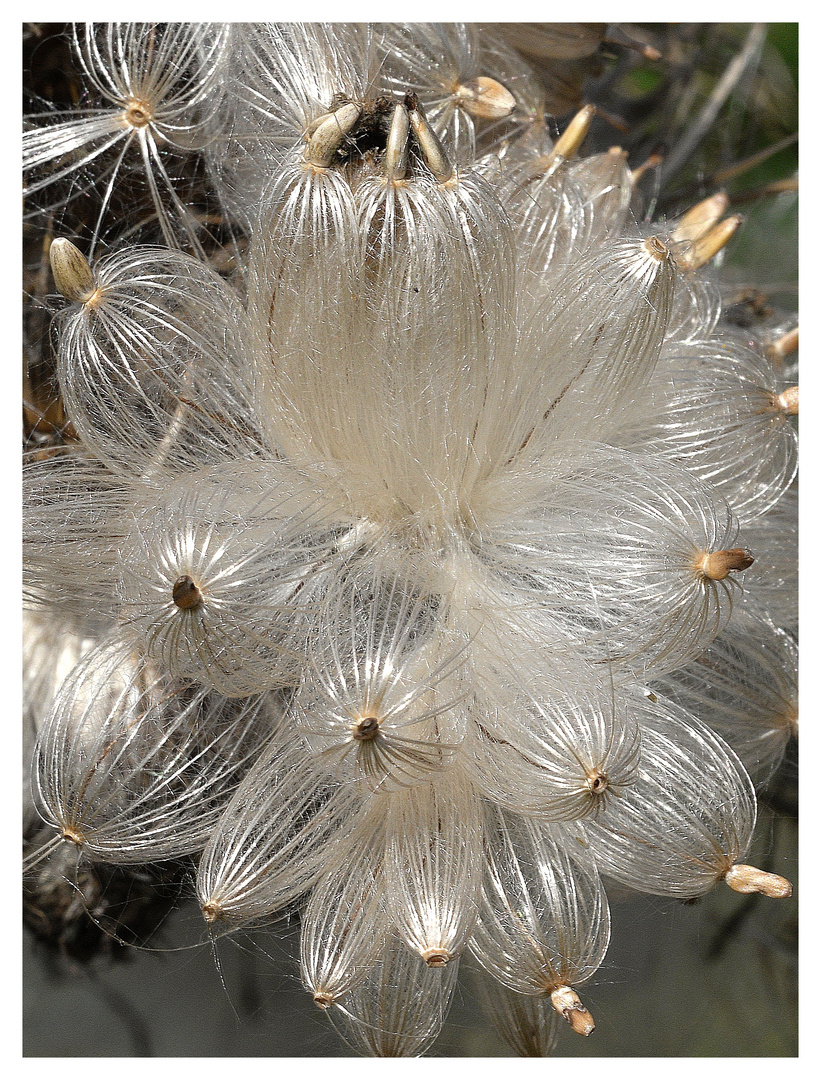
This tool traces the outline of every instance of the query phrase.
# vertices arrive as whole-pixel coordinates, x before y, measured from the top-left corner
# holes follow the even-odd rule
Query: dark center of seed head
[[[203,600],[203,594],[190,575],[183,575],[177,579],[172,590],[172,600],[181,610],[189,610],[200,605]]]
[[[153,115],[153,111],[148,103],[144,101],[136,99],[132,99],[129,103],[124,113],[124,117],[127,123],[134,127],[143,127],[147,125],[151,122]]]
[[[353,737],[360,741],[368,741],[374,739],[379,732],[380,726],[379,720],[375,717],[366,717],[359,721],[353,732]]]
[[[597,795],[601,794],[606,790],[608,783],[606,774],[597,769],[588,775],[588,786],[591,792]]]

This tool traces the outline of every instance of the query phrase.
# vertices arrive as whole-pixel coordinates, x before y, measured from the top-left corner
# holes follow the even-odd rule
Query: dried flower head
[[[720,190],[668,220],[639,220],[641,175],[620,145],[583,153],[599,111],[586,103],[558,133],[542,124],[547,89],[509,31],[470,25],[112,24],[75,32],[84,72],[105,104],[97,114],[31,128],[25,140],[30,196],[108,162],[91,246],[54,238],[49,259],[64,304],[55,321],[57,379],[75,441],[27,462],[28,713],[33,751],[33,801],[48,839],[29,856],[29,870],[73,844],[79,866],[193,859],[196,899],[210,938],[299,915],[303,987],[354,1049],[377,1057],[422,1055],[439,1034],[463,970],[492,1022],[520,1055],[549,1054],[559,1026],[588,1037],[595,1026],[585,995],[609,948],[611,886],[689,900],[717,886],[785,898],[792,888],[783,876],[748,865],[758,809],[754,784],[770,778],[796,728],[794,579],[780,539],[794,537],[797,391],[782,336],[743,334],[730,326],[709,269],[742,223]],[[94,248],[130,156],[143,169],[164,247],[120,244],[96,259]],[[209,257],[193,212],[167,170],[168,155],[192,154],[237,241],[230,266]],[[537,55],[589,56],[605,30],[535,33]],[[50,616],[68,631],[56,642],[42,628]]]

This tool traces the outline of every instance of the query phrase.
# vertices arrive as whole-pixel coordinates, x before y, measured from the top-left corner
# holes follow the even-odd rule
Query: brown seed
[[[461,106],[472,115],[481,119],[500,119],[509,116],[516,107],[516,101],[513,95],[497,80],[485,76],[481,76],[459,85],[456,93]]]
[[[386,146],[384,161],[385,174],[388,179],[394,181],[399,181],[404,179],[407,173],[408,153],[408,141],[410,125],[407,107],[402,103],[398,103],[395,108],[392,115]]]
[[[714,581],[721,581],[727,578],[730,572],[742,571],[748,569],[755,561],[752,555],[745,549],[738,548],[711,552],[703,552],[696,561],[696,568],[702,577]]]
[[[146,101],[134,98],[129,101],[128,105],[123,114],[123,120],[129,125],[136,128],[147,126],[153,118],[153,110],[150,104]]]
[[[679,242],[693,242],[705,234],[718,223],[729,204],[729,200],[724,192],[719,192],[699,202],[682,216],[672,234],[672,240]]]
[[[216,901],[206,901],[201,907],[202,915],[206,922],[212,923],[224,917],[222,906]]]
[[[100,294],[90,265],[80,250],[66,238],[57,238],[50,244],[49,257],[56,287],[65,298],[77,303],[88,303]]]
[[[728,243],[743,221],[742,215],[733,215],[720,222],[693,242],[677,259],[678,264],[685,270],[695,271],[709,262]]]
[[[656,236],[652,236],[645,240],[643,246],[646,252],[659,262],[664,262],[667,258],[669,254],[669,250],[661,240]]]
[[[424,951],[421,955],[427,966],[432,967],[446,966],[452,958],[450,953],[446,950],[442,948],[432,948]]]
[[[566,158],[574,157],[588,133],[596,112],[595,105],[586,105],[575,114],[564,132],[556,142],[553,149],[552,156]]]
[[[454,177],[454,169],[441,142],[426,118],[414,95],[409,95],[406,99],[409,110],[409,117],[412,128],[421,152],[430,171],[437,180],[443,184]]]
[[[607,775],[599,769],[594,769],[587,773],[587,785],[590,791],[596,795],[602,795],[607,788],[608,784]]]
[[[582,1003],[575,991],[570,986],[560,986],[550,994],[551,1002],[555,1010],[560,1013],[577,1033],[587,1036],[593,1031],[595,1026],[592,1016]]]
[[[203,601],[203,594],[190,575],[182,575],[175,583],[172,590],[172,600],[181,610],[189,610],[198,607]]]
[[[799,328],[796,326],[771,344],[768,349],[768,354],[775,358],[781,359],[797,350],[799,343]]]
[[[792,892],[792,885],[788,880],[778,875],[766,872],[752,866],[743,864],[737,864],[732,866],[725,876],[725,880],[732,889],[740,893],[754,893],[758,892],[773,898],[788,898]]]
[[[378,735],[380,728],[380,723],[378,718],[370,716],[362,719],[358,722],[353,731],[353,737],[359,741],[369,741],[373,739]]]
[[[347,103],[323,119],[312,133],[305,151],[306,160],[312,165],[318,168],[327,168],[331,166],[335,156],[347,135],[351,132],[358,122],[362,112],[361,108],[353,103]]]
[[[798,415],[799,407],[799,388],[797,385],[789,388],[784,391],[776,397],[776,404],[788,415]]]

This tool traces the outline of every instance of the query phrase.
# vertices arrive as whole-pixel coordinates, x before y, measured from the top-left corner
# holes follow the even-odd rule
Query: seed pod
[[[516,107],[516,98],[497,80],[484,76],[479,76],[459,85],[456,92],[460,105],[474,116],[481,119],[499,119],[509,116]]]
[[[339,148],[358,122],[362,112],[361,107],[353,103],[344,105],[321,121],[311,135],[305,151],[306,161],[319,168],[327,168],[331,166]]]
[[[63,296],[72,301],[80,303],[89,303],[98,292],[95,276],[86,258],[78,248],[65,238],[55,238],[49,249],[49,257],[56,286]]]

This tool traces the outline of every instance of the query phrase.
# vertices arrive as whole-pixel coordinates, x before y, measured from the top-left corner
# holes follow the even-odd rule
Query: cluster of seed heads
[[[712,264],[741,224],[718,191],[669,222],[642,220],[637,170],[621,148],[581,155],[595,110],[585,105],[557,139],[550,134],[540,80],[502,34],[465,25],[113,24],[77,30],[74,44],[103,106],[93,115],[37,120],[25,134],[27,193],[34,215],[60,207],[61,191],[100,168],[105,192],[89,246],[58,236],[49,249],[55,286],[66,302],[54,320],[59,388],[76,438],[26,459],[26,711],[33,744],[28,811],[39,838],[26,860],[29,878],[50,863],[131,866],[190,859],[205,933],[216,936],[299,913],[303,986],[354,1048],[378,1056],[422,1055],[441,1029],[459,979],[518,1054],[549,1054],[559,1017],[585,1036],[595,1025],[577,990],[600,969],[610,937],[607,884],[688,901],[724,882],[736,891],[789,896],[786,879],[746,864],[756,822],[756,785],[768,781],[797,729],[795,697],[795,319],[744,332],[727,325]],[[212,268],[201,220],[176,187],[171,161],[198,154],[223,217],[234,228],[229,270]],[[97,259],[119,184],[144,175],[161,246],[118,242]]]

